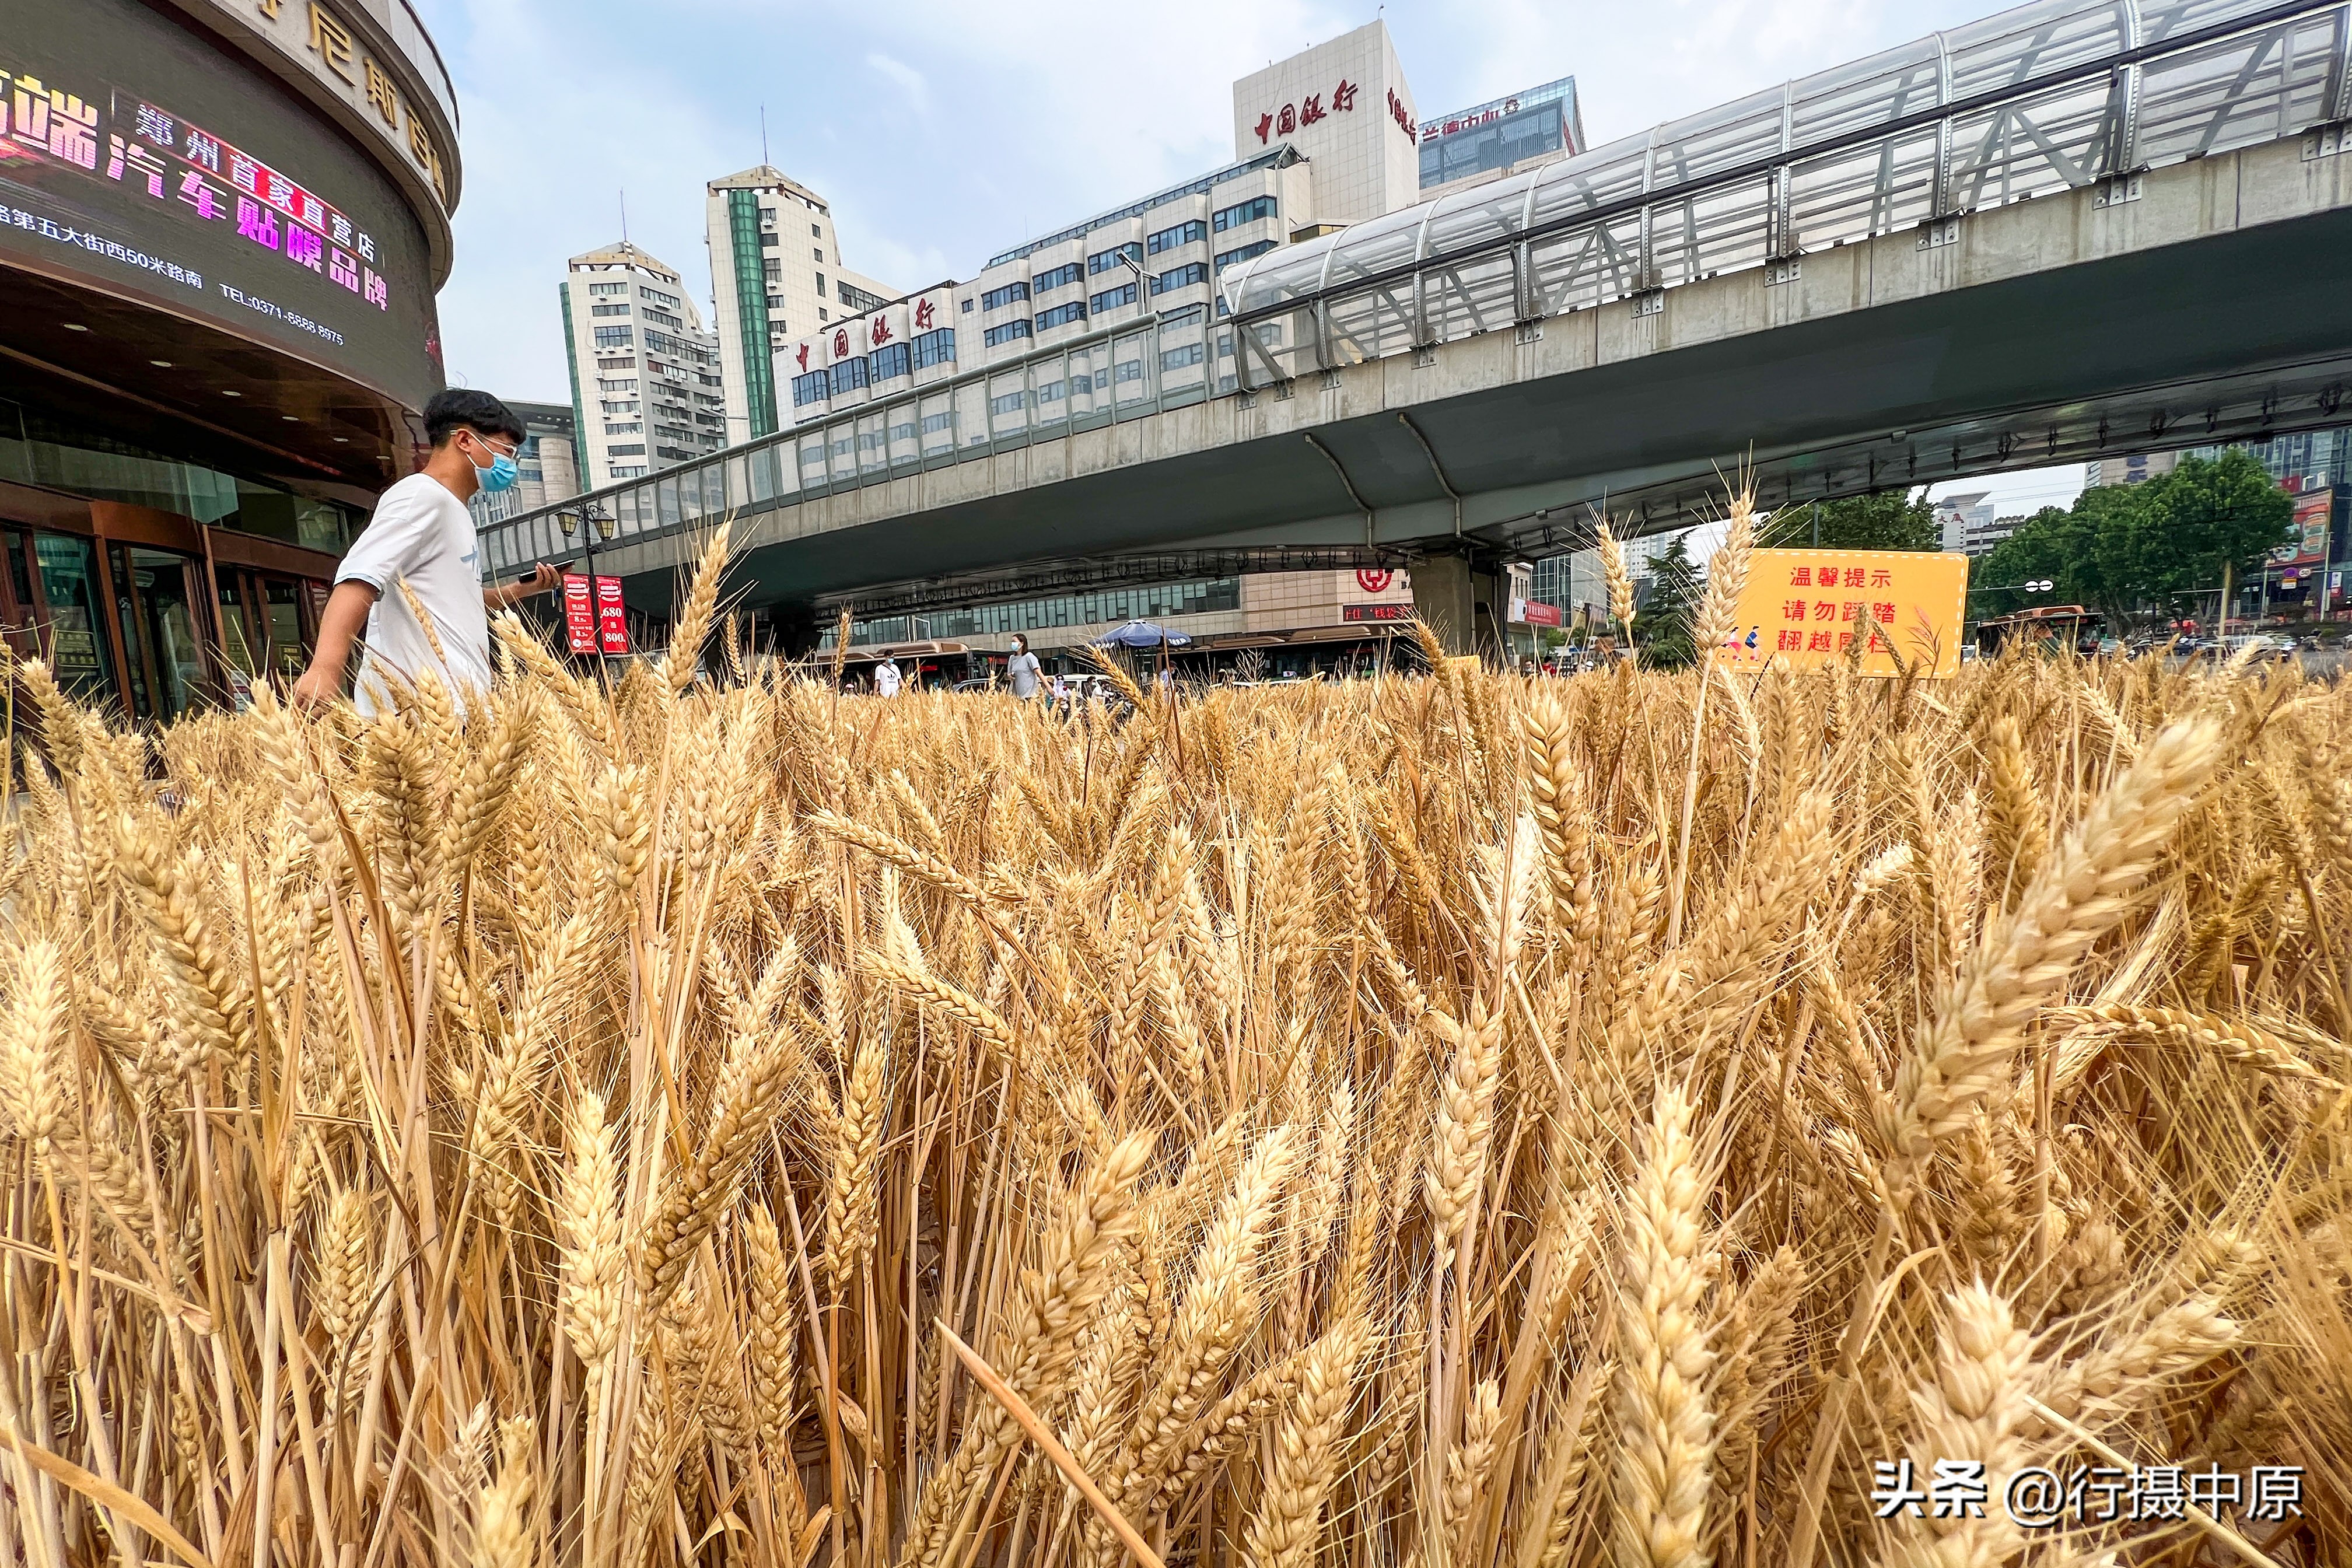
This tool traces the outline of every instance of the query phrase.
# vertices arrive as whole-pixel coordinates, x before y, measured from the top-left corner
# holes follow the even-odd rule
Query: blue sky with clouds
[[[709,315],[702,182],[759,163],[764,104],[770,161],[830,201],[845,265],[906,289],[972,274],[992,252],[1230,161],[1232,79],[1379,16],[1389,26],[1421,112],[1441,113],[1564,75],[1577,76],[1588,135],[1595,143],[1989,13],[1987,0],[1654,0],[1640,5],[1510,0],[1371,6],[1325,0],[1201,0],[1129,5],[1089,0],[871,0],[859,5],[793,0],[416,0],[457,84],[465,178],[454,273],[439,300],[451,379],[530,400],[569,401],[555,290],[567,257],[619,237],[624,189],[630,237],[681,271]],[[2003,482],[2034,505],[2079,483],[2078,471]]]

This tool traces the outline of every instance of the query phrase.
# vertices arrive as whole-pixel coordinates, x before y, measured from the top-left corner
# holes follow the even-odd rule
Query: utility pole
[[[1817,549],[1820,543],[1821,503],[1817,498],[1811,504],[1811,544]]]

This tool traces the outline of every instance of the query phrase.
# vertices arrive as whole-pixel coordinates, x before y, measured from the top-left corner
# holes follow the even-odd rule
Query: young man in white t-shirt
[[[501,490],[512,485],[525,430],[517,416],[494,396],[472,389],[452,388],[435,395],[423,412],[432,451],[423,468],[385,490],[368,526],[343,557],[320,625],[313,659],[291,689],[295,706],[315,710],[340,690],[353,642],[364,636],[365,651],[354,702],[363,716],[387,704],[394,691],[429,672],[440,676],[462,708],[467,689],[487,689],[491,680],[488,615],[558,586],[560,573],[542,562],[529,579],[488,587],[479,582],[478,535],[466,504],[478,489]],[[404,580],[433,624],[430,637],[397,585]]]
[[[894,698],[899,693],[902,679],[902,673],[892,658],[885,658],[876,667],[873,679],[877,695],[886,698]]]

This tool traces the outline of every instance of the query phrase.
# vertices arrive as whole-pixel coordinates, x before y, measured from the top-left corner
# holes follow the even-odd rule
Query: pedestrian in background
[[[1040,684],[1041,666],[1036,657],[1030,652],[1025,636],[1016,633],[1013,638],[1013,651],[1006,667],[1006,678],[1015,698],[1026,700],[1036,696]]]
[[[878,663],[874,671],[875,689],[877,695],[884,698],[895,698],[900,691],[902,675],[893,658],[886,658]]]

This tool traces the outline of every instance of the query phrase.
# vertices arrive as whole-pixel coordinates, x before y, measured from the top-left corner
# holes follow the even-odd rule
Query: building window
[[[778,237],[772,232],[763,232],[760,237],[760,243],[762,248],[774,247],[778,242]]]
[[[592,296],[607,298],[626,296],[630,285],[625,282],[617,283],[593,283],[588,286],[588,291]]]
[[[1142,362],[1139,359],[1120,362],[1115,367],[1115,380],[1121,383],[1143,380],[1144,369]]]
[[[674,331],[684,331],[686,325],[681,318],[669,312],[648,306],[642,308],[641,313],[646,320],[657,325],[667,327]]]
[[[1139,242],[1128,242],[1107,250],[1090,255],[1087,259],[1088,275],[1096,275],[1121,265],[1122,258],[1130,258],[1139,263],[1143,257],[1143,247]]]
[[[1163,373],[1203,363],[1205,356],[1205,344],[1196,342],[1162,353],[1159,358]]]
[[[635,362],[633,356],[614,358],[601,358],[596,361],[598,370],[635,370]]]
[[[986,347],[994,347],[1013,340],[1033,337],[1032,322],[1026,319],[1017,319],[985,330],[983,336]]]
[[[982,308],[986,310],[999,310],[1015,301],[1027,301],[1030,298],[1030,287],[1026,281],[1018,281],[987,291],[981,296]]]
[[[594,344],[598,349],[633,346],[633,329],[629,327],[599,327],[593,329]]]
[[[1146,246],[1150,254],[1155,255],[1187,244],[1204,241],[1209,234],[1206,223],[1194,218],[1175,226],[1154,233],[1149,237]]]
[[[1209,265],[1200,262],[1192,262],[1153,276],[1150,284],[1150,292],[1155,296],[1172,289],[1207,282],[1210,276]]]
[[[887,345],[874,352],[870,357],[872,379],[877,382],[908,374],[911,371],[911,346],[904,342]]]
[[[990,401],[990,409],[992,416],[1024,411],[1027,405],[1027,395],[1025,391],[1018,390],[992,397]]]
[[[1139,296],[1138,285],[1131,281],[1118,287],[1097,293],[1090,297],[1088,303],[1093,312],[1097,314],[1135,303]]]
[[[632,313],[632,307],[627,303],[599,303],[592,307],[592,316],[606,318],[618,317],[626,318]]]
[[[829,368],[832,395],[838,396],[850,390],[866,387],[869,384],[868,363],[863,356],[841,361]]]
[[[822,237],[822,230],[821,226],[812,223],[811,229],[813,237]]]
[[[923,434],[932,434],[951,429],[953,423],[953,415],[951,410],[941,410],[924,416],[920,427]]]
[[[679,307],[678,297],[650,288],[640,285],[637,292],[641,298],[674,310]]]
[[[951,363],[955,361],[954,329],[940,328],[917,336],[911,342],[914,367],[918,369],[942,363]]]
[[[1085,274],[1083,265],[1074,261],[1036,275],[1032,281],[1035,293],[1041,295],[1048,290],[1079,281]]]
[[[1230,266],[1254,258],[1276,247],[1276,242],[1271,239],[1265,239],[1228,251],[1218,253],[1214,259],[1215,268],[1220,272]]]
[[[969,298],[961,300],[961,312],[965,313],[971,313],[974,308],[974,301]]]
[[[1277,210],[1276,199],[1271,195],[1263,195],[1234,205],[1218,210],[1212,216],[1214,231],[1221,233],[1255,222],[1274,217]]]
[[[611,479],[623,479],[645,476],[647,470],[645,465],[608,465],[608,474]]]
[[[826,292],[826,282],[824,273],[815,273],[814,278],[816,291],[821,299],[824,297]]]
[[[836,279],[835,290],[839,302],[860,313],[868,312],[879,309],[889,302],[879,296],[850,285],[846,281]]]
[[[613,445],[607,448],[607,456],[644,456],[646,448],[643,443]]]
[[[824,370],[819,370],[793,377],[791,384],[794,405],[798,407],[811,403],[824,401],[829,395],[829,375]]]
[[[1041,311],[1035,318],[1035,328],[1040,331],[1071,322],[1086,321],[1087,314],[1087,306],[1084,301],[1073,300]]]
[[[630,435],[641,435],[643,431],[643,424],[640,419],[620,423],[606,423],[604,427],[604,434],[608,437]]]

